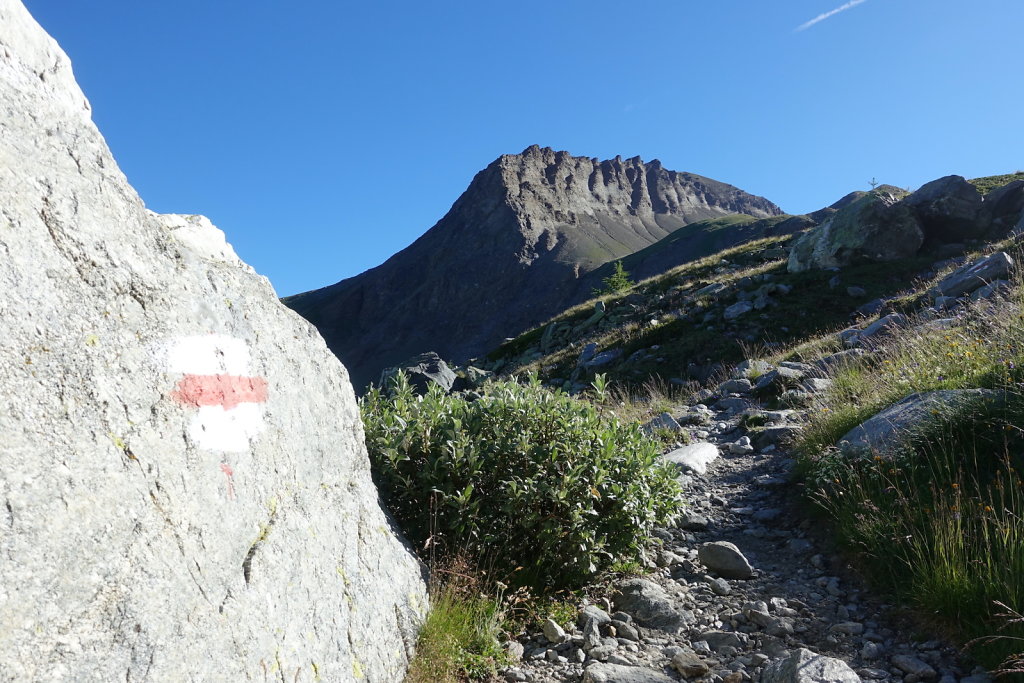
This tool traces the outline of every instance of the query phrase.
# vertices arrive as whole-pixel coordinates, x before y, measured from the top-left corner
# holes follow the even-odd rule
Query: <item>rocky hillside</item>
[[[1024,176],[1016,174],[971,180],[955,176],[939,179],[912,193],[885,186],[848,196],[828,209],[790,220],[812,226],[794,235],[778,234],[743,243],[570,309],[458,371],[466,384],[482,384],[491,375],[519,376],[532,371],[554,389],[567,389],[624,420],[638,422],[664,445],[662,461],[676,468],[689,510],[675,523],[653,531],[659,541],[630,577],[595,582],[569,610],[550,609],[508,641],[504,680],[549,683],[783,682],[992,683],[988,671],[1008,660],[1022,670],[1021,622],[1006,622],[1021,610],[1024,512],[1024,406],[1019,389],[1024,378],[1024,337],[1020,325],[1024,288],[1018,267],[1024,231]]]
[[[889,313],[911,313],[927,299],[919,283],[931,281],[971,254],[980,255],[986,245],[1024,232],[1024,177],[1013,175],[968,181],[956,175],[938,179],[911,193],[885,185],[869,193],[853,193],[828,208],[807,216],[760,219],[729,217],[691,225],[678,232],[700,230],[709,247],[715,244],[715,233],[731,231],[737,245],[669,269],[675,234],[622,260],[641,274],[657,273],[622,292],[600,296],[552,317],[549,321],[490,351],[475,364],[479,370],[506,374],[535,369],[553,385],[572,390],[586,387],[595,372],[605,372],[619,380],[642,381],[654,374],[680,383],[704,379],[730,362],[738,362],[749,349],[780,349],[849,325],[851,319],[870,322]]]
[[[690,223],[735,214],[764,218],[782,213],[776,205],[726,184],[692,174],[666,170],[657,160],[645,163],[638,158],[600,161],[534,146],[519,154],[502,156],[477,175],[446,216],[418,240],[380,266],[329,287],[288,298],[285,303],[312,322],[351,371],[356,386],[376,380],[381,368],[431,348],[446,358],[464,360],[590,296],[590,282],[582,277],[604,264],[650,246]]]
[[[233,681],[274,679],[391,682],[402,680],[427,604],[420,566],[378,505],[355,399],[346,371],[309,324],[280,304],[269,282],[239,260],[218,229],[200,216],[160,216],[148,211],[118,168],[90,116],[89,104],[74,80],[68,58],[17,0],[0,0],[0,253],[0,402],[0,681]]]

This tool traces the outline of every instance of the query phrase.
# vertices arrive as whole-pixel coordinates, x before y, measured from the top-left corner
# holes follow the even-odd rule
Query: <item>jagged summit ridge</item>
[[[782,214],[780,209],[769,201],[712,179],[665,169],[659,161],[643,162],[639,157],[601,161],[533,145],[519,154],[503,155],[479,172],[446,215],[420,238],[380,266],[336,284],[286,299],[286,303],[315,324],[349,369],[357,386],[375,379],[382,368],[428,349],[460,361],[485,351],[510,334],[515,334],[541,321],[590,294],[580,277],[606,263],[648,247],[688,223],[740,212],[760,217]]]
[[[592,157],[575,157],[567,152],[533,145],[519,154],[504,155],[495,162],[508,195],[508,203],[520,219],[524,233],[543,243],[544,230],[562,232],[569,226],[584,229],[593,243],[583,250],[566,247],[556,251],[556,259],[565,262],[580,262],[580,272],[586,272],[610,260],[644,247],[685,224],[726,213],[743,213],[757,217],[780,215],[782,210],[768,200],[750,195],[732,186],[694,174],[668,170],[656,159],[646,163],[638,156],[623,160],[621,156],[602,161]],[[602,230],[610,220],[628,224],[633,231]]]
[[[592,198],[605,205],[614,213],[638,215],[681,214],[697,212],[713,207],[728,209],[732,212],[762,217],[781,214],[780,208],[764,198],[756,197],[730,185],[695,174],[666,169],[657,158],[646,163],[638,156],[623,160],[621,156],[602,161],[595,157],[574,157],[567,152],[533,145],[519,154],[504,155],[497,160],[506,173],[506,180],[513,193],[513,200],[533,194],[539,198],[545,195],[535,187],[521,183],[531,175],[542,175],[547,182],[545,187],[563,191],[570,197],[585,183]],[[623,191],[629,192],[630,202],[624,205],[618,202]]]

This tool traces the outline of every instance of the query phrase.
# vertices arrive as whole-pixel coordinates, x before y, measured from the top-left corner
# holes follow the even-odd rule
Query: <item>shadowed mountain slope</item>
[[[749,215],[734,214],[690,223],[673,232],[658,242],[620,259],[634,282],[656,276],[682,264],[694,261],[739,245],[770,237],[796,234],[817,224],[808,217],[780,215],[757,219]],[[603,280],[614,272],[614,263],[607,263],[584,276],[584,280],[591,290],[601,289]]]
[[[508,335],[514,335],[589,296],[591,288],[580,278],[606,263],[644,249],[689,223],[739,213],[762,218],[782,214],[772,202],[699,175],[666,170],[657,159],[646,164],[639,158],[599,161],[532,145],[521,154],[502,156],[480,172],[444,217],[422,237],[378,267],[325,288],[289,297],[284,302],[316,325],[332,349],[350,369],[357,387],[375,379],[381,368],[428,349],[459,362],[487,350]]]

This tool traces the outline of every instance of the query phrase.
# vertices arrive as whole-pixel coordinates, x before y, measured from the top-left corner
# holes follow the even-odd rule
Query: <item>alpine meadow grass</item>
[[[927,320],[897,334],[874,353],[835,370],[832,388],[816,405],[797,449],[812,498],[835,520],[840,542],[860,557],[863,571],[945,630],[972,644],[972,654],[992,666],[1021,651],[1022,622],[998,618],[1006,610],[1024,610],[1024,493],[1021,474],[1024,464],[1024,323],[1019,285],[1006,299],[976,303],[951,320],[930,326]],[[990,399],[966,403],[951,410],[933,410],[932,419],[916,426],[882,452],[850,454],[834,446],[847,431],[914,392],[986,388]],[[987,638],[999,631],[1003,637]]]

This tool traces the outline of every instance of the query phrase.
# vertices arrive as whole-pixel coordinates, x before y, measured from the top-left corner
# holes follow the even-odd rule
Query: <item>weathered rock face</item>
[[[991,236],[1000,237],[1024,222],[1024,180],[1017,180],[994,190],[984,197],[983,216]]]
[[[786,657],[774,660],[767,665],[762,676],[763,683],[859,683],[862,679],[844,661],[816,654],[804,648],[800,648]]]
[[[428,352],[418,355],[394,367],[385,369],[382,373],[379,383],[381,387],[389,387],[393,377],[400,371],[406,373],[409,383],[418,394],[426,394],[432,384],[437,384],[446,393],[451,390],[456,381],[456,375],[440,357],[435,352]]]
[[[445,217],[414,243],[378,267],[328,287],[287,298],[286,303],[315,324],[328,343],[350,369],[357,387],[376,378],[382,368],[431,348],[448,360],[461,361],[495,347],[506,336],[517,334],[591,294],[579,277],[603,264],[649,246],[680,227],[699,220],[736,213],[765,217],[782,213],[773,203],[705,177],[665,170],[657,160],[646,164],[639,159],[600,161],[534,146],[519,154],[502,156],[479,174]]]
[[[941,243],[952,242],[981,237],[985,232],[985,224],[980,218],[983,199],[977,188],[961,176],[951,175],[927,183],[907,197],[904,202],[916,216],[922,227],[926,240]]]
[[[356,403],[346,372],[310,325],[279,304],[268,282],[240,263],[219,232],[199,217],[160,217],[147,211],[122,175],[95,127],[66,57],[16,0],[0,0],[0,291],[0,388],[4,405],[0,412],[0,677],[13,680],[261,680],[271,672],[291,680],[400,681],[426,604],[420,567],[390,527],[371,482]]]
[[[894,260],[914,255],[923,244],[924,236],[918,221],[905,204],[899,201],[908,194],[896,187],[884,185],[846,205],[819,227],[804,234],[793,247],[788,267],[790,272],[800,272],[813,268],[830,268],[844,266],[859,258],[880,261]]]
[[[903,442],[931,420],[946,418],[958,411],[973,407],[997,405],[1002,399],[998,392],[982,389],[942,390],[912,394],[875,415],[851,430],[841,438],[838,445],[848,454],[861,455],[868,453],[876,453],[887,455],[900,448]]]

